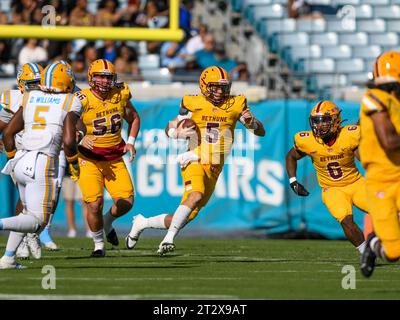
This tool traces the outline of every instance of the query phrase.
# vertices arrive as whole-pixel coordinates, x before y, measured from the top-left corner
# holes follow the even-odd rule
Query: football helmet
[[[40,86],[42,91],[60,93],[68,93],[72,92],[74,86],[73,75],[65,64],[58,62],[57,63],[53,63],[47,66],[44,70],[41,77]]]
[[[109,61],[105,59],[98,59],[93,62],[90,66],[88,72],[88,80],[90,87],[97,91],[101,93],[105,93],[111,90],[116,84],[117,76],[114,65]]]
[[[321,101],[314,106],[311,112],[309,119],[310,125],[312,129],[314,136],[320,138],[326,138],[338,132],[340,128],[342,122],[341,117],[341,111],[336,105],[336,104],[330,101]]]
[[[228,74],[226,70],[220,67],[216,66],[212,66],[207,68],[201,73],[199,81],[201,91],[204,96],[214,104],[218,105],[222,104],[225,100],[229,98],[230,94],[231,84]]]
[[[376,85],[386,84],[387,83],[400,82],[400,52],[392,51],[388,51],[380,55],[375,61],[373,69],[373,79]]]
[[[26,63],[19,68],[17,75],[17,82],[18,86],[21,91],[22,92],[29,91],[35,89],[39,89],[40,79],[41,81],[41,75],[43,71],[43,67],[36,63]]]

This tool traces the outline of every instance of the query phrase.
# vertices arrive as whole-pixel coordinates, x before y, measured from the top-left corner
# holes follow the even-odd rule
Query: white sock
[[[146,221],[147,223],[146,228],[165,229],[166,229],[165,223],[164,221],[167,214],[161,214],[156,216],[147,218]]]
[[[168,242],[169,243],[173,243],[175,237],[181,228],[183,228],[186,223],[189,216],[192,211],[192,209],[184,205],[180,205],[175,212],[172,219],[171,224],[166,235],[163,240],[162,243]]]
[[[103,220],[104,230],[107,235],[110,231],[111,231],[113,227],[112,226],[113,221],[117,219],[117,218],[111,215],[111,210],[110,208],[103,216]]]
[[[25,235],[24,233],[19,232],[15,232],[11,231],[9,234],[9,236],[6,247],[6,251],[5,255],[10,256],[14,256],[16,251],[18,247],[22,241]]]
[[[38,220],[33,216],[28,214],[19,214],[18,216],[14,216],[9,218],[5,218],[0,220],[0,225],[2,226],[1,230],[8,230],[18,232],[27,233],[31,233],[36,232],[39,226],[38,224]]]
[[[363,254],[364,251],[366,246],[366,241],[364,241],[364,242],[357,247],[356,247],[361,254]]]
[[[104,230],[102,229],[98,230],[100,231],[91,232],[92,236],[92,238],[95,244],[98,243],[103,243],[104,245]]]

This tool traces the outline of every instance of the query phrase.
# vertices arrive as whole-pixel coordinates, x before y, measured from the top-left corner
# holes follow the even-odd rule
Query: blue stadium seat
[[[308,3],[312,5],[331,5],[333,0],[307,0]]]
[[[325,32],[326,28],[326,21],[323,19],[299,19],[297,22],[297,29],[298,31],[311,32]]]
[[[388,20],[386,21],[387,27],[387,31],[392,32],[400,32],[400,19],[396,20]]]
[[[398,34],[391,32],[390,33],[376,34],[371,34],[369,38],[369,41],[371,45],[391,46],[395,46],[399,44],[399,41]]]
[[[376,5],[374,6],[379,5],[388,5],[390,4],[390,0],[363,0],[363,3],[367,4]]]
[[[144,55],[139,55],[138,60],[138,65],[141,70],[148,69],[155,69],[160,67],[160,58],[158,54],[148,54]]]
[[[260,33],[260,34],[264,39],[268,39],[268,36],[270,36],[276,33],[285,32],[295,32],[296,30],[296,21],[297,20],[288,18],[289,19],[279,19],[261,20],[259,24],[258,25],[258,29]]]
[[[307,33],[303,32],[299,32],[295,33],[287,33],[277,34],[274,36],[274,40],[272,44],[271,50],[275,50],[272,52],[277,52],[278,48],[279,48],[283,49],[284,47],[299,46],[304,46],[309,44],[309,37]]]
[[[374,9],[374,15],[376,18],[393,19],[399,19],[400,17],[400,6],[398,5],[393,5],[389,6],[376,6]]]
[[[309,46],[294,46],[290,48],[290,52],[291,58],[295,60],[302,59],[313,59],[320,58],[321,56],[322,51],[320,46],[316,45],[311,45]]]
[[[359,5],[361,1],[359,0],[332,0],[334,6],[335,5]]]
[[[386,24],[384,20],[382,19],[367,19],[365,20],[359,20],[356,22],[357,26],[357,30],[361,32],[375,33],[379,33],[387,31],[386,30]]]
[[[336,63],[335,71],[339,73],[347,73],[360,72],[364,71],[364,61],[361,59],[346,59],[342,60],[337,60]]]
[[[352,56],[352,50],[350,46],[346,45],[338,45],[340,46],[336,46],[322,47],[322,58],[329,58],[338,59],[351,58]]]
[[[353,57],[356,58],[365,58],[370,59],[375,58],[381,54],[382,53],[382,49],[380,46],[374,45],[370,45],[372,46],[357,46],[353,47]]]
[[[342,74],[338,75],[336,75],[316,74],[318,75],[315,75],[315,79],[318,87],[320,88],[336,86],[342,87],[348,85],[347,76]]]
[[[368,72],[373,70],[373,67],[375,63],[376,57],[372,58],[368,58],[364,59],[364,71]]]
[[[339,42],[342,44],[346,44],[356,46],[363,45],[367,45],[368,43],[368,34],[364,32],[359,32],[355,33],[341,34],[339,36]]]
[[[304,72],[315,73],[331,73],[335,72],[335,63],[333,59],[315,59],[311,60],[306,60],[304,61],[303,70]]]
[[[366,83],[369,79],[369,73],[367,72],[362,72],[360,73],[352,73],[347,75],[347,79],[349,84],[357,85],[361,85]]]
[[[235,4],[235,7],[237,7],[242,10],[244,10],[248,7],[250,6],[267,5],[272,3],[272,1],[270,0],[234,0]]]
[[[338,45],[339,41],[338,34],[334,32],[326,32],[328,33],[311,34],[310,39],[310,44],[315,44],[323,46],[329,46]]]
[[[371,6],[372,5],[364,4],[362,5],[353,7],[355,8],[355,10],[356,18],[359,19],[368,18],[372,18],[373,16],[373,10]]]
[[[354,24],[354,28],[350,28],[348,24],[343,23],[343,21],[341,20],[333,19],[327,21],[327,31],[330,32],[346,33],[355,31],[355,26]]]
[[[267,5],[251,6],[246,9],[245,14],[246,17],[254,26],[258,19],[279,18],[283,18],[285,14],[285,11],[283,6],[278,4],[275,4],[271,5]]]

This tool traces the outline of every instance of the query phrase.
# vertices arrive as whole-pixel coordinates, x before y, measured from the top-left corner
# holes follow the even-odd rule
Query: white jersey
[[[68,112],[74,112],[80,117],[82,110],[82,105],[79,99],[73,93],[65,94],[46,93],[38,90],[29,91],[24,101],[23,107],[24,131],[22,138],[22,149],[29,151],[39,151],[53,157],[58,157],[62,144],[63,126],[64,120]]]
[[[21,106],[23,102],[23,93],[19,90],[10,90],[4,91],[0,96],[0,120],[4,122],[4,123],[8,123]],[[22,136],[23,132],[21,131],[15,136],[15,140],[16,148],[19,150],[21,147]]]

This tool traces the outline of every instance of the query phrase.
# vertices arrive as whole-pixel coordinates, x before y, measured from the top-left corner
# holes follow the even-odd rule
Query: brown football
[[[179,127],[182,123],[183,121],[183,128],[193,127],[194,125],[197,135],[189,139],[189,150],[192,150],[198,146],[201,142],[201,137],[200,130],[196,124],[192,119],[184,119],[180,121],[179,121],[177,126]]]

